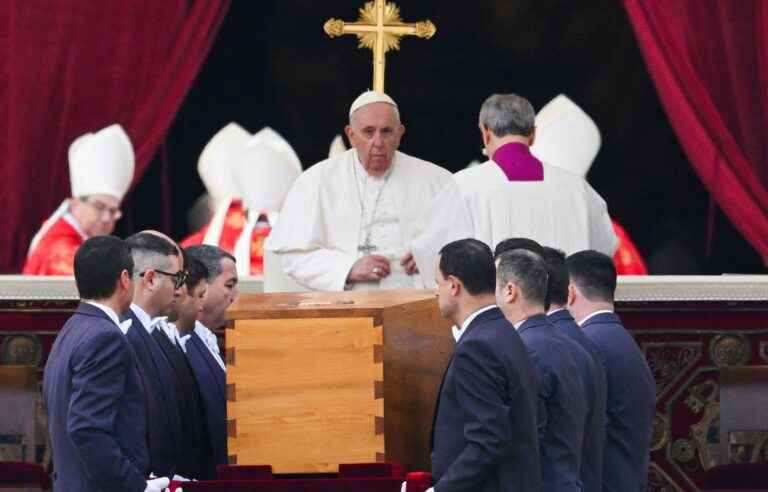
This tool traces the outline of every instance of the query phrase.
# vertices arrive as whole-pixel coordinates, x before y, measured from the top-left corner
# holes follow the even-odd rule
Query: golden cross
[[[367,48],[373,50],[373,89],[384,93],[385,67],[385,55],[388,50],[399,50],[400,37],[408,35],[413,35],[423,38],[429,39],[436,33],[436,27],[430,20],[414,23],[404,23],[400,17],[399,8],[393,3],[389,3],[384,0],[375,0],[367,3],[359,9],[360,17],[357,22],[348,23],[338,19],[329,19],[324,26],[325,31],[331,38],[347,34],[355,34],[358,38],[358,48]]]

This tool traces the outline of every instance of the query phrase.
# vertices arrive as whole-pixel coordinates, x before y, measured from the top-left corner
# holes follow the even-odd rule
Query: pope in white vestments
[[[590,248],[613,256],[617,243],[605,202],[582,177],[540,161],[532,155],[529,148],[535,137],[535,113],[529,102],[519,95],[492,95],[482,106],[479,121],[483,142],[491,159],[481,164],[467,168],[454,174],[455,186],[447,187],[435,201],[419,227],[419,233],[413,244],[414,255],[429,267],[428,259],[435,256],[442,244],[466,237],[473,237],[486,243],[492,248],[505,239],[513,237],[531,238],[543,245],[562,249],[567,255]],[[422,276],[427,280],[433,277],[433,273],[422,271]]]
[[[314,290],[339,291],[344,289],[417,288],[425,286],[419,271],[424,266],[411,254],[411,238],[415,235],[418,218],[434,197],[453,180],[450,173],[433,164],[397,151],[405,128],[401,123],[396,103],[386,94],[369,90],[357,98],[351,107],[349,125],[344,129],[353,148],[313,166],[301,175],[290,190],[280,214],[280,218],[267,240],[265,249],[277,253],[284,272],[304,286]]]

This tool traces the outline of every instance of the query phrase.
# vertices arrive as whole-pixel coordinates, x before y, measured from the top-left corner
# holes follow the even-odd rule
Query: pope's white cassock
[[[420,232],[413,242],[414,255],[419,259],[423,278],[430,279],[435,270],[425,271],[421,264],[431,265],[426,260],[437,253],[441,244],[467,237],[473,237],[486,243],[493,249],[499,242],[512,237],[527,237],[543,245],[561,249],[568,255],[589,248],[612,256],[618,244],[605,202],[583,178],[542,161],[543,180],[519,180],[508,176],[502,168],[503,164],[519,169],[526,162],[539,164],[524,144],[511,144],[517,148],[496,151],[493,159],[458,172],[454,175],[455,185],[445,188],[434,202],[418,227]],[[554,114],[548,118],[547,125],[539,127],[537,118],[536,140],[550,141],[562,138],[572,139],[576,136],[591,137],[592,132],[582,127],[569,128],[570,133],[564,132],[557,122],[560,115]],[[496,162],[505,159],[513,162]]]
[[[276,225],[267,239],[266,248],[279,254],[284,271],[301,284],[313,290],[339,291],[344,289],[347,276],[354,262],[364,254],[358,247],[364,243],[370,228],[370,243],[378,248],[371,253],[386,257],[390,262],[391,274],[378,282],[362,282],[350,285],[352,289],[424,287],[420,274],[408,276],[399,261],[411,249],[410,240],[414,235],[416,223],[425,206],[451,179],[451,174],[436,165],[396,151],[389,178],[369,176],[357,158],[357,151],[353,148],[336,157],[316,164],[299,177],[289,193]],[[361,217],[360,194],[365,189],[365,218]],[[372,225],[371,216],[375,208],[376,213]],[[378,206],[374,203],[381,191]]]
[[[278,254],[285,273],[304,286],[312,290],[339,291],[346,289],[359,289],[422,288],[425,284],[420,274],[408,275],[400,264],[401,258],[411,250],[411,238],[415,235],[417,221],[427,205],[453,179],[449,172],[433,164],[397,151],[387,174],[377,177],[368,174],[358,158],[357,149],[353,148],[310,167],[296,180],[285,201],[279,219],[268,237],[265,248]],[[360,282],[348,285],[346,281],[352,265],[365,254],[382,255],[390,261],[391,274],[377,282]],[[377,248],[369,252],[360,249],[367,243]],[[361,107],[359,99],[352,106]]]

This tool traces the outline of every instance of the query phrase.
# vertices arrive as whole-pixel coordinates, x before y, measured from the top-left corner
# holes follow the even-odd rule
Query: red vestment
[[[647,268],[640,253],[625,230],[615,221],[612,222],[614,231],[618,239],[618,247],[614,255],[614,262],[618,275],[648,275]]]
[[[240,200],[233,200],[228,209],[223,223],[218,246],[233,255],[237,240],[241,234],[246,222],[246,215]],[[210,223],[188,237],[181,241],[181,246],[185,247],[202,244],[209,227]]]
[[[64,217],[60,217],[43,236],[27,258],[22,273],[26,275],[74,275],[74,258],[77,250],[84,240],[80,234]]]
[[[238,239],[242,233],[247,219],[241,200],[235,199],[231,203],[227,211],[223,224],[218,246],[231,254],[235,255],[235,247]],[[263,248],[264,242],[271,229],[269,226],[263,227],[255,227],[252,234],[251,253],[251,275],[263,275]],[[185,248],[194,245],[202,244],[210,224],[199,230],[181,241],[181,246]]]

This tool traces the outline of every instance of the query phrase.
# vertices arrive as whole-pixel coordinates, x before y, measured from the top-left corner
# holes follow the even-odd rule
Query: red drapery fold
[[[715,0],[623,0],[636,34],[640,47],[662,103],[685,152],[707,189],[729,219],[757,251],[764,257],[768,257],[768,54],[768,2],[760,0],[727,1]]]
[[[97,130],[113,122],[122,124],[133,141],[136,154],[135,185],[160,146],[182,102],[208,53],[229,5],[229,0],[108,0],[26,0],[22,2],[3,2],[0,6],[0,42],[4,55],[0,65],[0,108],[3,124],[0,134],[0,152],[2,156],[2,179],[0,183],[0,229],[4,231],[3,246],[0,250],[0,272],[18,271],[23,262],[30,239],[41,223],[70,192],[66,151],[74,138],[86,132]]]

